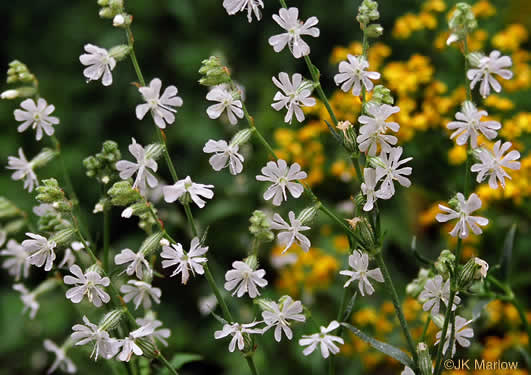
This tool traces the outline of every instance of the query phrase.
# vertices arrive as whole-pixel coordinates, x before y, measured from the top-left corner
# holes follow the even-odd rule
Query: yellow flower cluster
[[[432,30],[436,28],[438,24],[437,17],[437,13],[440,13],[446,10],[446,5],[444,1],[440,0],[428,0],[423,4],[422,9],[418,14],[411,13],[407,13],[396,20],[392,33],[393,37],[400,39],[405,39],[410,38],[411,34],[419,30],[428,29]]]
[[[502,31],[498,33],[492,38],[492,42],[493,46],[500,50],[505,51],[509,51],[513,52],[518,50],[523,42],[528,40],[528,31],[523,25],[519,24],[512,24]]]

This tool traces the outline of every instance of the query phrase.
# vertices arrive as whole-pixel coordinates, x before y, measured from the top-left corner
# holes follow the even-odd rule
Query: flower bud
[[[42,203],[48,203],[52,205],[57,211],[64,212],[70,212],[72,209],[73,203],[66,198],[64,191],[60,188],[58,183],[56,179],[50,178],[51,179],[42,180],[43,184],[37,187],[36,190],[37,193],[36,200]]]
[[[356,18],[359,23],[363,26],[368,24],[369,22],[379,20],[378,4],[376,1],[370,0],[364,0],[358,9],[358,14]]]
[[[100,18],[105,18],[109,19],[114,17],[115,16],[115,12],[109,7],[102,7],[98,13],[98,14]]]
[[[121,154],[116,142],[108,140],[103,143],[101,152],[83,159],[83,164],[86,169],[86,175],[89,177],[93,177],[105,185],[113,181],[121,180],[115,166],[117,161],[121,159]]]
[[[34,167],[36,168],[45,166],[48,162],[54,159],[58,154],[58,152],[54,150],[47,148],[45,148],[31,160],[30,164]]]
[[[155,160],[159,158],[162,154],[164,150],[164,145],[159,143],[154,143],[156,144],[150,144],[146,146],[145,151],[145,158],[147,159],[151,159]]]
[[[348,151],[358,153],[358,148],[356,140],[356,132],[354,128],[353,124],[348,121],[339,121],[336,127],[343,132],[343,143],[345,147]]]
[[[432,275],[431,271],[427,269],[421,268],[418,273],[417,277],[412,282],[407,285],[406,290],[406,294],[414,298],[417,298],[424,288],[426,282]]]
[[[133,204],[123,210],[121,216],[125,218],[129,218],[133,215],[139,216],[140,217],[148,213],[150,213],[150,207],[144,201],[140,201],[138,202]]]
[[[127,45],[119,45],[112,47],[109,51],[109,56],[112,57],[118,61],[120,61],[126,58],[129,54],[131,50],[131,47]]]
[[[373,90],[372,92],[372,96],[370,102],[374,102],[378,104],[387,104],[391,105],[394,104],[394,98],[392,97],[390,89],[389,89],[382,85],[376,85]]]
[[[160,353],[156,346],[153,342],[148,339],[144,338],[136,338],[135,342],[142,350],[143,354],[142,355],[148,359],[152,359],[157,358],[160,354]]]
[[[473,53],[469,53],[466,57],[472,67],[479,67],[481,60],[484,56],[484,54],[479,52],[471,52]]]
[[[312,222],[318,211],[320,204],[319,204],[314,205],[314,206],[303,209],[299,214],[297,218],[303,225],[310,225]]]
[[[370,24],[366,29],[367,36],[370,38],[376,38],[380,37],[383,33],[383,27],[379,24]]]
[[[12,89],[4,91],[0,94],[0,98],[3,99],[7,99],[9,100],[17,98],[19,95],[19,94],[18,90]]]
[[[376,239],[372,226],[369,222],[366,217],[360,217],[353,228],[355,233],[357,234],[361,241],[360,245],[365,249],[370,252],[377,250],[377,246]]]
[[[431,359],[428,347],[424,342],[420,342],[417,346],[418,362],[418,366],[421,375],[433,375],[433,368]]]
[[[109,331],[115,328],[119,325],[121,319],[124,314],[124,310],[122,309],[115,309],[105,314],[100,323],[98,328],[102,331]]]
[[[116,183],[109,189],[107,193],[111,198],[111,203],[116,206],[125,206],[138,201],[141,199],[140,193],[136,190],[132,188],[131,182],[127,181],[121,181]]]
[[[257,239],[264,242],[268,242],[274,239],[274,234],[270,229],[271,225],[265,213],[259,210],[255,210],[249,221],[251,224],[249,228],[250,233]]]
[[[57,231],[50,239],[50,241],[53,241],[59,246],[67,247],[74,239],[76,234],[76,230],[72,227]]]
[[[472,285],[472,283],[476,280],[482,279],[486,277],[488,269],[488,263],[483,260],[479,258],[474,257],[469,260],[463,267],[458,277],[458,288],[466,290]]]
[[[455,263],[455,256],[450,250],[444,249],[440,254],[438,258],[434,263],[435,269],[445,278],[449,277],[450,272],[453,268],[453,264]]]
[[[162,238],[159,243],[161,247],[164,246],[170,246],[170,244],[169,240],[165,239],[167,238]]]
[[[125,25],[125,19],[123,15],[122,14],[118,14],[114,16],[113,21],[113,26],[116,27],[121,27]]]
[[[236,133],[233,137],[230,142],[230,145],[235,145],[240,146],[238,145],[244,144],[249,140],[255,130],[247,128]]]
[[[198,81],[202,85],[209,86],[213,86],[232,81],[231,80],[229,70],[226,66],[223,65],[219,57],[211,56],[208,60],[203,60],[201,68],[200,67],[199,72],[203,77]]]
[[[142,244],[139,250],[139,253],[142,253],[144,256],[146,258],[157,249],[160,247],[160,241],[163,237],[163,232],[158,232],[148,237]]]
[[[20,83],[18,82],[29,83],[35,85],[37,81],[35,76],[31,73],[26,65],[18,60],[15,60],[9,63],[9,68],[7,72],[7,83]]]
[[[108,6],[109,4],[109,0],[98,0],[97,3],[98,5],[102,7],[104,6]]]
[[[459,40],[463,40],[469,32],[473,31],[477,26],[477,22],[475,18],[474,14],[470,5],[465,3],[457,3],[455,10],[449,20],[448,24],[451,34],[447,41],[448,45],[454,42]]]

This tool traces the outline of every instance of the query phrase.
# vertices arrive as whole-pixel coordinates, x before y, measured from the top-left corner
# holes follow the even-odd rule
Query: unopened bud
[[[483,53],[477,52],[471,52],[473,53],[469,53],[466,57],[472,67],[479,67],[481,63],[481,59],[484,57],[485,57]]]
[[[303,209],[299,214],[297,218],[303,225],[310,225],[312,222],[317,213],[319,208],[319,204]]]
[[[161,247],[162,246],[169,246],[170,244],[169,240],[165,239],[167,238],[162,238],[159,243]]]
[[[118,61],[122,60],[128,56],[131,50],[131,47],[127,45],[119,45],[112,47],[109,51],[109,55]]]
[[[421,375],[433,375],[433,368],[431,359],[428,347],[425,343],[421,342],[417,345],[418,362],[418,366]]]
[[[3,99],[8,99],[8,100],[17,98],[19,95],[19,94],[18,90],[12,89],[4,91],[0,94],[0,98]]]
[[[435,268],[445,279],[450,275],[450,271],[453,269],[453,265],[455,262],[455,256],[450,250],[446,249],[440,253],[438,259],[434,263]]]
[[[379,24],[370,24],[366,29],[367,36],[370,38],[376,38],[380,37],[383,33],[383,27]]]
[[[143,254],[145,258],[146,258],[157,249],[160,247],[160,241],[163,237],[163,232],[158,232],[148,237],[142,244],[139,250],[139,253]]]
[[[463,267],[458,277],[458,288],[466,290],[471,286],[474,281],[485,278],[487,274],[488,268],[488,263],[483,260],[479,258],[474,257],[469,260]]]
[[[477,26],[477,22],[473,13],[472,8],[469,4],[463,3],[458,3],[456,7],[449,20],[448,25],[451,32],[450,38],[446,41],[448,45],[454,42],[459,40],[463,40],[469,32],[473,31]]]
[[[243,260],[251,269],[256,270],[258,266],[258,260],[256,256],[255,255],[251,255],[249,256]]]
[[[65,247],[69,245],[74,239],[76,234],[76,230],[72,227],[57,231],[50,239],[50,241],[54,241],[58,246],[63,246]]]
[[[124,25],[125,23],[125,19],[123,15],[121,14],[117,14],[113,19],[113,26],[116,27],[120,27]]]
[[[34,167],[39,168],[37,167],[42,167],[55,158],[58,154],[58,152],[54,150],[47,148],[45,148],[31,160],[30,164]]]
[[[42,180],[43,184],[37,187],[36,190],[37,193],[36,200],[42,203],[46,203],[51,204],[57,210],[61,212],[70,212],[72,209],[73,203],[66,198],[64,191],[60,188],[58,183],[56,179],[50,178],[51,179]]]
[[[148,359],[152,359],[157,358],[160,354],[156,346],[153,342],[148,339],[144,338],[139,338],[135,340],[135,343],[140,347],[142,351],[142,355]]]
[[[133,189],[131,183],[128,181],[121,181],[114,184],[108,191],[108,193],[111,198],[111,204],[118,206],[125,206],[130,204],[136,202],[141,199],[141,195],[137,190]]]
[[[375,86],[372,92],[371,102],[374,102],[378,104],[387,104],[391,105],[394,104],[394,99],[391,94],[391,90],[382,85],[378,85],[376,86]]]
[[[270,222],[265,213],[259,210],[254,210],[253,214],[249,220],[251,224],[249,228],[250,233],[257,239],[261,241],[270,241],[274,239],[274,235],[270,228],[271,226]]]
[[[102,319],[99,325],[99,330],[104,331],[108,331],[118,327],[119,324],[122,317],[124,313],[124,309],[116,309],[107,313]]]
[[[213,86],[218,85],[224,83],[230,82],[231,80],[228,68],[222,64],[220,58],[212,55],[209,59],[203,60],[201,68],[200,67],[199,72],[203,77],[198,81],[202,85],[209,86]]]
[[[255,129],[251,129],[247,128],[236,133],[233,137],[230,142],[230,145],[236,145],[238,146],[244,144],[249,140],[252,135]]]
[[[416,299],[421,292],[422,292],[427,281],[432,275],[431,271],[427,269],[421,268],[418,273],[417,277],[412,282],[407,285],[406,290],[406,294]]]

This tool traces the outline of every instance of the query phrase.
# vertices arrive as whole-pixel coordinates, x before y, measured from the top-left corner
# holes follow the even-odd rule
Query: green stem
[[[188,221],[191,226],[192,232],[195,238],[199,236],[199,234],[193,215],[191,211],[190,206],[188,202],[187,202],[183,204],[185,210],[186,216]]]
[[[428,314],[426,321],[420,341],[423,342],[425,341],[427,332],[431,321],[431,314]]]
[[[130,27],[129,24],[126,28],[126,33],[127,37],[128,45],[131,49],[129,53],[130,57],[132,63],[139,81],[139,82],[142,86],[146,86],[145,81],[139,66],[134,49],[134,38]]]
[[[247,356],[245,357],[251,371],[251,374],[254,375],[258,375],[258,372],[254,363],[252,356]]]
[[[345,319],[343,319],[345,308],[346,307],[349,294],[349,288],[344,288],[344,292],[341,301],[336,320],[341,323]],[[328,373],[330,375],[334,375],[335,373],[335,360],[333,355],[329,360],[329,364]],[[340,326],[339,330],[338,331],[338,336],[342,338],[343,326]]]
[[[162,363],[169,369],[172,374],[177,375],[178,375],[177,371],[176,371],[166,358],[162,355],[159,356],[161,357],[159,357]]]
[[[167,145],[166,138],[162,130],[157,128],[157,132],[160,143],[163,144],[163,152],[165,160],[171,175],[174,183],[178,181],[178,176],[176,172],[176,170],[169,154]]]
[[[400,302],[398,296],[391,278],[387,268],[385,264],[381,250],[380,250],[375,254],[375,258],[382,273],[385,281],[385,285],[388,292],[391,296],[397,315],[409,348],[412,356],[415,363],[417,363],[417,355],[414,341],[410,333],[407,322],[404,316]]]
[[[468,34],[465,34],[465,36],[463,42],[463,50],[465,61],[465,78],[466,96],[467,100],[471,102],[472,98],[470,86],[468,82],[467,73],[469,69],[469,64],[468,59],[467,57],[469,53],[468,42]]]
[[[215,295],[217,300],[221,307],[224,318],[230,323],[235,322],[223,298],[212,274],[206,262],[203,266],[205,273],[206,278],[211,288]]]
[[[103,225],[103,252],[103,267],[106,272],[109,272],[109,258],[110,236],[111,225],[110,216],[110,208],[105,207],[103,212],[104,216]]]

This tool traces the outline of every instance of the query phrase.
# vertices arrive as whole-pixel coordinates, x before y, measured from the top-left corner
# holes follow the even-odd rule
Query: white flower
[[[378,198],[383,199],[389,199],[390,197],[383,194],[382,190],[375,190],[379,180],[377,177],[376,170],[372,168],[364,168],[364,181],[361,185],[361,189],[362,193],[366,196],[366,202],[363,208],[363,210],[367,212],[373,210],[374,204]]]
[[[57,346],[55,343],[48,339],[44,340],[44,347],[46,350],[54,353],[56,357],[51,367],[48,369],[47,374],[52,374],[58,367],[61,371],[72,374],[78,370],[75,365],[70,358],[67,357],[64,349]]]
[[[107,276],[102,278],[98,272],[92,271],[82,272],[81,268],[77,265],[73,265],[70,269],[70,271],[75,277],[68,275],[64,277],[64,283],[68,285],[79,285],[69,289],[66,293],[66,298],[71,300],[74,303],[80,303],[86,294],[89,301],[95,305],[93,306],[100,307],[103,303],[107,304],[110,300],[110,297],[101,286],[106,287],[110,285],[110,280]]]
[[[296,263],[298,258],[297,254],[293,253],[283,254],[273,253],[270,258],[271,264],[275,269],[279,269],[285,267],[283,266],[291,265]]]
[[[299,12],[295,6],[288,9],[281,8],[278,15],[273,15],[273,18],[279,26],[286,30],[286,33],[276,35],[269,38],[269,43],[277,53],[284,49],[287,44],[289,49],[295,58],[298,58],[309,55],[310,51],[310,47],[301,37],[304,35],[309,35],[313,37],[318,37],[320,33],[319,29],[314,25],[317,25],[318,21],[317,17],[311,17],[304,23],[298,20]]]
[[[80,62],[88,68],[84,68],[83,74],[87,79],[88,82],[102,78],[102,83],[104,86],[108,86],[112,84],[112,76],[111,72],[116,65],[116,61],[109,53],[106,49],[90,44],[86,44],[84,48],[87,53],[83,54],[79,57]]]
[[[328,334],[333,331],[339,327],[339,323],[334,320],[327,327],[321,326],[320,329],[320,333],[316,333],[311,335],[303,335],[299,341],[299,345],[308,347],[304,349],[303,353],[306,357],[310,354],[316,349],[317,345],[320,345],[321,355],[322,353],[323,358],[328,358],[331,352],[334,355],[338,353],[340,350],[336,343],[344,344],[344,340],[339,337]]]
[[[97,325],[92,323],[83,315],[83,320],[85,324],[77,324],[72,327],[73,333],[71,334],[71,338],[75,345],[84,345],[93,342],[94,346],[90,356],[91,359],[93,356],[96,361],[100,355],[106,359],[112,358],[118,351],[121,345],[121,344],[118,340],[110,338],[108,332],[104,330],[100,330]]]
[[[54,135],[54,130],[53,125],[59,124],[59,118],[50,115],[55,109],[54,105],[48,105],[45,99],[39,98],[36,104],[33,99],[27,99],[21,102],[20,107],[23,109],[16,109],[14,112],[14,116],[17,122],[18,121],[23,123],[17,127],[17,131],[21,133],[31,126],[32,128],[36,130],[36,140],[39,141],[43,138],[43,131],[49,136]]]
[[[412,171],[411,167],[398,168],[414,158],[411,157],[400,160],[403,151],[402,147],[393,147],[388,154],[386,151],[381,153],[380,158],[382,162],[382,166],[378,165],[376,168],[376,180],[378,181],[383,178],[380,189],[381,196],[389,197],[393,196],[395,193],[394,181],[396,180],[401,185],[405,187],[410,187],[411,181],[405,177],[411,175]]]
[[[201,197],[208,199],[212,199],[214,195],[213,191],[214,185],[209,185],[194,183],[188,175],[186,178],[178,181],[173,185],[163,187],[163,193],[165,201],[169,203],[175,202],[176,200],[180,198],[187,193],[188,193],[193,202],[200,208],[204,207],[206,203]]]
[[[151,81],[147,87],[140,87],[139,91],[142,95],[146,103],[137,105],[136,110],[136,116],[141,121],[149,110],[155,123],[159,128],[164,129],[166,126],[174,123],[175,119],[174,113],[176,113],[175,107],[181,107],[183,103],[181,97],[177,96],[178,90],[175,86],[171,85],[166,88],[160,97],[160,92],[162,84],[160,79],[156,78]]]
[[[61,268],[65,266],[68,268],[75,264],[75,260],[76,262],[76,257],[74,252],[78,252],[79,250],[84,249],[84,244],[78,241],[74,241],[70,244],[70,248],[66,249],[62,260],[58,266],[60,268]]]
[[[245,345],[243,334],[263,334],[263,330],[256,328],[251,328],[262,322],[251,322],[253,323],[242,324],[238,323],[224,324],[222,330],[217,330],[214,334],[215,339],[218,339],[226,337],[230,335],[232,338],[229,345],[229,351],[234,353],[237,344],[240,351],[244,350],[244,343]]]
[[[478,82],[481,81],[480,88],[480,93],[483,98],[487,97],[490,93],[490,87],[494,88],[494,91],[499,93],[501,90],[501,84],[493,77],[494,73],[504,79],[510,79],[514,76],[510,70],[506,69],[512,66],[512,59],[508,56],[500,56],[501,54],[498,50],[493,50],[488,57],[484,56],[479,59],[479,64],[472,69],[467,71],[467,78],[471,81],[470,86],[472,90]]]
[[[19,157],[11,156],[8,157],[8,164],[7,169],[15,170],[11,177],[15,181],[24,179],[24,189],[26,189],[30,192],[32,192],[35,186],[38,185],[38,178],[33,170],[33,166],[32,162],[28,162],[21,147],[18,149]]]
[[[481,259],[477,257],[474,258],[474,259],[476,266],[477,264],[480,268],[479,269],[479,275],[476,277],[479,278],[486,278],[489,267],[489,265],[486,261]]]
[[[423,308],[424,311],[430,311],[434,315],[438,314],[440,310],[440,306],[441,300],[447,307],[449,303],[450,293],[450,278],[443,284],[443,277],[438,274],[435,278],[427,280],[427,281],[422,292],[419,296],[419,300],[424,303]],[[456,294],[453,301],[452,311],[455,311],[461,300]]]
[[[130,263],[126,269],[127,275],[131,275],[134,273],[139,280],[143,279],[145,273],[148,275],[150,275],[152,271],[150,266],[144,256],[143,252],[134,253],[131,249],[125,248],[118,254],[114,257],[115,264],[119,265],[127,263]]]
[[[286,187],[294,198],[299,198],[304,190],[303,186],[299,183],[294,181],[307,178],[306,172],[302,171],[300,166],[298,163],[294,163],[288,168],[285,160],[280,159],[277,161],[269,161],[261,170],[262,175],[255,176],[258,181],[268,181],[273,183],[265,192],[263,197],[266,200],[272,199],[273,205],[279,206],[283,200],[287,200]]]
[[[244,113],[242,109],[242,104],[241,100],[235,98],[235,94],[231,91],[221,86],[216,86],[210,90],[206,97],[206,100],[218,102],[220,103],[212,105],[207,108],[207,115],[212,119],[216,119],[220,117],[222,113],[226,110],[229,121],[233,126],[238,122],[237,118],[243,119]]]
[[[145,326],[149,325],[153,329],[152,333],[148,335],[155,343],[155,340],[160,341],[164,346],[168,346],[166,339],[170,337],[171,333],[170,329],[165,328],[156,330],[164,324],[161,321],[157,320],[149,314],[145,317],[136,319],[137,324],[140,326]]]
[[[214,311],[218,303],[217,298],[214,294],[211,294],[211,295],[200,297],[198,301],[198,307],[200,312],[202,316],[208,315]]]
[[[261,15],[260,6],[263,10],[264,5],[262,0],[223,0],[223,6],[226,10],[229,15],[233,15],[238,12],[243,11],[247,8],[247,14],[248,22],[251,23],[252,21],[252,16],[253,12],[258,21],[261,19]]]
[[[502,145],[500,139],[494,144],[492,152],[490,150],[483,148],[479,149],[478,154],[481,163],[472,164],[471,171],[474,172],[478,172],[476,180],[479,184],[487,177],[489,177],[489,186],[493,189],[498,189],[498,179],[503,189],[505,187],[505,178],[511,179],[510,175],[503,168],[508,168],[514,170],[520,169],[520,162],[515,161],[520,158],[520,153],[514,149],[504,156],[504,153],[508,151],[511,146],[511,142],[504,142]]]
[[[272,100],[277,101],[271,105],[275,110],[279,111],[284,108],[286,108],[287,112],[283,121],[291,124],[294,113],[298,122],[304,121],[305,117],[303,112],[300,106],[311,107],[316,104],[316,100],[311,97],[313,86],[312,82],[303,80],[302,74],[297,73],[293,74],[291,82],[287,73],[280,72],[277,80],[276,76],[272,78],[273,82],[282,92],[278,91],[277,92]]]
[[[348,53],[347,57],[348,61],[342,61],[339,65],[339,73],[334,76],[334,80],[337,86],[341,85],[341,90],[348,92],[351,88],[353,96],[360,96],[362,89],[362,83],[367,91],[371,91],[374,85],[371,80],[376,80],[380,78],[380,73],[376,72],[366,71],[369,65],[366,59],[362,56],[354,56]]]
[[[462,193],[457,193],[457,211],[439,204],[439,207],[444,213],[437,214],[436,219],[440,222],[446,222],[453,219],[459,219],[459,221],[449,234],[454,237],[458,236],[461,238],[467,238],[469,234],[469,229],[471,229],[474,234],[478,235],[482,233],[480,226],[484,226],[488,224],[488,219],[477,216],[470,216],[471,213],[481,208],[482,203],[479,197],[474,193],[472,193],[466,202]]]
[[[456,143],[461,146],[466,144],[469,137],[470,137],[470,144],[472,148],[476,148],[477,144],[478,132],[481,132],[487,139],[492,140],[497,136],[496,130],[501,129],[501,124],[496,121],[481,121],[481,118],[488,115],[487,111],[477,109],[475,105],[471,102],[465,101],[462,106],[462,112],[457,112],[455,116],[456,120],[447,124],[447,128],[451,130],[456,130],[450,135],[451,140],[457,136]]]
[[[207,258],[203,256],[208,251],[208,247],[204,247],[200,246],[200,241],[198,237],[194,237],[191,242],[189,253],[184,251],[182,245],[178,243],[171,246],[163,246],[160,256],[167,260],[162,260],[162,267],[165,268],[177,265],[177,267],[171,275],[170,278],[180,273],[181,273],[181,280],[182,284],[186,284],[189,278],[190,270],[193,276],[196,273],[201,275],[205,273],[202,264],[207,262]]]
[[[401,373],[401,375],[415,375],[414,371],[409,367],[407,366],[406,365],[404,369]]]
[[[264,331],[275,326],[274,336],[276,341],[280,343],[282,336],[283,331],[288,340],[292,340],[293,334],[290,325],[290,320],[294,321],[303,322],[306,320],[303,313],[303,307],[301,301],[295,301],[289,296],[283,296],[278,303],[272,301],[267,304],[267,309],[261,313],[264,320],[264,322],[267,326]]]
[[[144,309],[146,310],[150,308],[152,304],[151,299],[158,304],[160,303],[161,290],[159,288],[153,287],[148,283],[141,281],[134,280],[130,280],[126,285],[122,285],[119,292],[124,293],[124,299],[127,303],[132,300],[135,306],[135,310],[142,304]]]
[[[133,353],[138,356],[141,356],[143,353],[142,349],[136,344],[135,340],[139,338],[146,337],[152,335],[154,330],[153,326],[149,323],[129,333],[127,337],[121,340],[122,349],[118,357],[119,360],[129,362],[130,359]]]
[[[370,116],[363,115],[359,116],[358,120],[362,125],[359,130],[359,134],[356,139],[358,143],[359,150],[363,152],[367,152],[370,157],[376,155],[378,143],[383,151],[389,152],[391,148],[391,145],[395,145],[398,139],[394,136],[385,134],[387,129],[397,132],[400,127],[398,123],[394,122],[386,122],[386,119],[392,115],[399,112],[400,108],[397,106],[392,106],[385,104],[380,105],[378,104],[370,103],[367,107],[367,112]]]
[[[369,262],[368,254],[355,250],[352,255],[349,256],[348,260],[349,266],[354,270],[344,270],[340,271],[340,274],[350,277],[344,285],[345,288],[349,286],[352,281],[359,280],[358,289],[363,297],[366,293],[371,296],[374,292],[374,289],[369,280],[369,277],[378,282],[384,283],[383,276],[379,268],[368,270]]]
[[[146,191],[146,183],[152,188],[156,186],[158,182],[154,174],[157,170],[158,166],[156,161],[146,152],[149,146],[145,148],[138,144],[134,138],[132,138],[132,143],[128,146],[129,152],[136,158],[137,164],[126,160],[121,160],[116,163],[116,167],[119,172],[120,178],[125,180],[132,177],[136,172],[137,175],[132,188],[138,188],[140,192],[144,195]]]
[[[215,171],[219,171],[228,166],[231,174],[236,175],[242,172],[244,158],[239,152],[239,146],[236,144],[228,143],[224,140],[215,141],[210,139],[203,148],[203,152],[208,153],[214,153],[209,159],[210,164]]]
[[[49,241],[44,237],[37,234],[29,233],[29,232],[25,234],[32,239],[25,239],[21,244],[25,251],[29,254],[28,259],[29,263],[38,267],[42,267],[44,264],[44,271],[50,271],[53,265],[53,261],[55,260],[56,256],[54,249],[56,247],[56,243],[53,241]]]
[[[7,243],[7,248],[0,251],[0,255],[8,257],[2,264],[2,268],[7,269],[9,274],[15,277],[15,281],[19,280],[22,275],[23,279],[28,277],[29,273],[30,264],[27,258],[28,254],[24,247],[20,245],[16,240],[10,239]]]
[[[29,309],[30,313],[29,314],[30,319],[34,319],[39,308],[39,304],[36,299],[36,294],[32,293],[21,284],[14,284],[13,289],[21,293],[20,297],[24,305],[23,314]]]
[[[469,347],[471,342],[467,339],[474,337],[474,332],[472,328],[466,328],[472,321],[472,320],[467,321],[466,319],[460,316],[455,316],[455,327],[454,340],[452,344],[452,348],[451,357],[455,356],[456,346],[456,341],[462,347]],[[449,323],[448,327],[443,348],[443,354],[445,354],[450,344],[450,340],[452,331],[452,325]],[[435,345],[441,342],[442,330],[436,334],[436,340]]]
[[[296,219],[294,211],[289,211],[288,215],[290,223],[288,224],[279,214],[275,213],[270,227],[275,230],[285,230],[278,233],[277,237],[280,244],[285,246],[283,253],[289,249],[295,241],[298,243],[304,251],[308,251],[311,245],[310,240],[304,235],[299,232],[309,230],[311,227],[302,225],[301,221]]]
[[[249,265],[242,261],[236,261],[232,263],[233,269],[229,270],[225,275],[225,281],[224,288],[228,291],[234,290],[232,295],[236,294],[238,297],[242,297],[247,292],[252,299],[260,295],[257,287],[265,287],[268,283],[264,277],[266,272],[263,269],[253,270]]]

